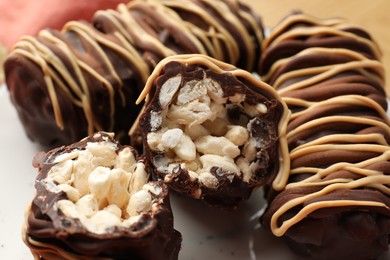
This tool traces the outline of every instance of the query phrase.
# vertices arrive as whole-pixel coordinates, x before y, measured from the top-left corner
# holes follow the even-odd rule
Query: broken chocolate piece
[[[23,239],[35,257],[47,259],[59,258],[64,259],[177,259],[181,244],[181,234],[173,229],[173,217],[170,205],[167,186],[161,181],[152,181],[143,160],[138,160],[134,149],[129,146],[122,146],[113,140],[113,135],[101,131],[72,145],[55,149],[43,155],[36,156],[34,163],[39,170],[35,185],[37,193],[26,214],[26,220],[23,235]]]
[[[166,58],[160,62],[148,80],[145,88],[138,101],[142,100],[147,95],[145,107],[139,119],[138,132],[142,132],[145,155],[158,178],[162,179],[175,191],[220,207],[235,207],[240,201],[248,199],[253,189],[265,184],[273,184],[276,188],[282,186],[285,180],[279,178],[289,169],[285,138],[285,127],[290,113],[273,88],[257,79],[251,74],[245,71],[203,55],[179,55]]]

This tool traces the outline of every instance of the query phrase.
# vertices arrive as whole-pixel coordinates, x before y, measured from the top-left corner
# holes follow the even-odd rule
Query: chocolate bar
[[[295,252],[318,259],[376,259],[389,249],[390,221],[390,190],[388,186],[390,182],[390,131],[386,97],[383,89],[384,83],[383,65],[378,61],[381,55],[377,45],[363,29],[350,25],[341,19],[320,19],[297,12],[288,16],[272,31],[265,46],[265,55],[262,60],[264,79],[275,87],[292,111],[292,115],[287,127],[287,136],[291,162],[291,169],[288,175],[288,183],[282,190],[268,189],[267,196],[269,205],[261,219],[262,226],[278,237],[282,237]]]

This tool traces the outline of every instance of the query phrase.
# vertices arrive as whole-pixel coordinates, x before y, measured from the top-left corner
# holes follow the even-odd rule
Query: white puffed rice
[[[253,165],[259,145],[250,134],[250,119],[268,112],[267,105],[259,103],[251,106],[245,102],[246,93],[238,93],[232,96],[226,97],[223,89],[219,83],[205,75],[204,79],[196,79],[185,82],[180,78],[181,87],[177,84],[178,79],[174,79],[165,86],[166,90],[159,96],[160,102],[165,105],[160,113],[160,128],[151,130],[147,135],[147,143],[150,149],[159,153],[154,159],[157,170],[166,174],[164,178],[168,183],[173,177],[170,173],[179,166],[188,171],[191,180],[198,180],[208,187],[216,187],[217,179],[210,172],[211,167],[219,167],[224,172],[234,173],[243,177],[243,181],[249,181],[253,174]],[[231,119],[229,114],[230,110],[238,111],[237,118]]]
[[[66,216],[79,219],[82,224],[91,232],[100,234],[105,232],[114,226],[128,226],[133,224],[138,220],[140,214],[151,209],[153,204],[152,197],[152,193],[156,195],[160,194],[162,190],[148,184],[148,175],[142,162],[137,162],[131,149],[127,147],[117,153],[117,147],[115,143],[99,142],[95,143],[87,143],[85,150],[70,151],[70,155],[62,154],[57,164],[53,166],[49,172],[47,177],[41,181],[49,191],[56,193],[62,191],[66,193],[68,199],[55,202],[55,207],[62,211]],[[132,213],[129,216],[128,210]]]

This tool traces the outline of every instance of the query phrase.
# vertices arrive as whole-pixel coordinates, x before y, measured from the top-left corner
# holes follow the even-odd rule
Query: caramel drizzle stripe
[[[293,169],[290,171],[290,175],[307,174],[311,174],[315,175],[317,173],[322,172],[318,175],[321,175],[322,177],[326,176],[326,175],[322,173],[325,169],[323,168],[311,167],[307,167],[301,166],[303,167],[298,167]],[[334,168],[334,170],[342,170],[349,169],[347,170],[352,171],[356,170],[356,172],[361,172],[359,168],[353,167],[351,167],[351,164],[347,163],[337,163],[337,167]],[[300,187],[301,185],[305,185],[305,184],[304,180],[302,180],[299,185],[295,185],[295,183],[290,183],[285,186],[290,189],[295,186]],[[369,170],[365,169],[365,171],[372,171],[370,172],[365,172],[365,175],[369,176],[370,175],[379,173],[377,172],[379,171]],[[321,182],[315,183],[310,183],[311,186],[316,186],[320,185],[324,182],[323,181],[322,179]],[[317,180],[319,180],[318,177]],[[326,170],[328,169],[327,167]]]
[[[382,161],[386,161],[390,159],[390,148],[385,142],[385,145],[365,144],[342,145],[325,145],[307,146],[303,148],[299,147],[290,153],[292,159],[302,154],[306,154],[311,152],[329,149],[352,150],[360,151],[364,150],[377,152],[382,154],[375,158],[371,158],[361,162],[353,164],[343,162],[334,164],[329,167],[324,169],[312,167],[301,167],[291,170],[291,174],[309,173],[313,173],[313,176],[307,178],[302,181],[295,183],[290,183],[286,185],[285,190],[289,189],[303,187],[328,186],[324,187],[322,191],[307,196],[301,197],[301,201],[295,199],[295,204],[291,202],[286,204],[276,212],[272,218],[273,223],[271,223],[272,229],[274,234],[280,236],[284,234],[288,228],[301,220],[301,218],[294,217],[284,222],[280,228],[277,227],[277,219],[289,209],[296,206],[313,197],[322,196],[327,190],[331,189],[331,191],[338,189],[347,188],[369,187],[376,188],[385,194],[390,195],[390,189],[386,185],[390,184],[390,176],[385,175],[381,172],[365,169],[364,168],[376,162]],[[358,182],[358,180],[350,180],[342,186],[336,180],[323,182],[321,178],[339,170],[345,170],[356,173],[367,178],[371,178],[366,182]],[[320,202],[312,205],[306,206],[301,210],[302,216],[311,213],[306,211],[309,207],[314,211],[320,208],[332,207],[339,205],[337,200],[337,203],[330,206],[325,202]],[[340,206],[359,205],[354,201],[344,201]],[[376,138],[379,134],[372,134],[369,136]],[[345,179],[338,179],[338,181],[345,182]],[[387,206],[382,204],[377,204],[376,206]],[[386,130],[389,130],[387,124],[383,126],[387,126]],[[319,139],[317,141],[324,141]],[[354,140],[348,140],[351,142]]]
[[[238,1],[235,1],[239,15],[244,19],[251,25],[251,29],[253,30],[259,45],[260,45],[259,48],[263,47],[261,45],[261,44],[264,39],[264,36],[262,30],[260,30],[260,27],[257,22],[253,17],[253,16],[246,12],[240,9],[238,9]],[[257,60],[257,57],[256,58]]]
[[[315,109],[332,105],[353,105],[364,106],[371,109],[376,111],[379,115],[385,122],[389,126],[390,122],[386,112],[378,103],[371,99],[367,97],[359,95],[355,95],[343,95],[327,99],[320,102],[313,102],[302,100],[299,102],[295,102],[291,99],[282,97],[283,100],[289,105],[291,100],[293,105],[298,103],[301,107],[306,107],[306,110],[296,112],[292,113],[291,120],[295,119],[308,113]]]
[[[268,73],[264,75],[262,75],[262,79],[266,82],[270,80],[273,74],[277,71],[283,66],[296,59],[303,56],[307,56],[319,54],[332,55],[336,54],[348,57],[350,57],[357,61],[368,60],[370,60],[368,58],[361,54],[347,49],[339,48],[332,48],[316,47],[312,47],[303,50],[296,54],[290,57],[281,59],[273,63]]]
[[[204,46],[204,43],[197,39],[196,35],[192,32],[191,28],[197,28],[196,26],[184,20],[173,10],[163,2],[162,3],[158,1],[152,0],[148,0],[148,5],[152,6],[157,12],[157,14],[162,14],[164,21],[169,22],[169,26],[176,28],[176,30],[181,32],[196,48],[198,53],[203,54],[208,54]],[[158,42],[162,47],[167,49],[171,53],[162,53],[162,56],[165,57],[177,54],[177,53],[167,47],[157,39]],[[131,5],[130,10],[135,9],[136,6],[142,5],[146,7],[146,3],[139,3],[136,5]],[[203,30],[200,34],[205,37],[205,32]],[[224,59],[222,56],[220,58]]]
[[[372,164],[390,161],[390,148],[385,137],[380,132],[359,135],[338,133],[320,137],[297,147],[290,152],[291,160],[315,152],[331,150],[342,150],[376,152],[378,156],[356,163],[339,162],[325,168],[309,167],[299,167],[291,169],[290,175],[305,174],[311,174],[311,176],[300,181],[286,184],[285,190],[300,189],[306,187],[318,187],[320,191],[291,200],[284,204],[281,208],[277,209],[271,219],[271,231],[278,236],[282,236],[292,226],[296,224],[309,214],[319,209],[324,208],[355,206],[365,206],[389,208],[384,203],[372,201],[338,200],[316,202],[303,206],[304,202],[340,189],[352,189],[365,187],[377,190],[390,197],[390,176],[374,169],[368,169]],[[370,60],[359,53],[344,49],[338,50],[312,47],[302,51],[294,56],[277,61],[271,66],[270,74],[274,73],[286,64],[302,55],[316,55],[316,53],[342,55],[350,57],[355,61],[318,67],[311,69],[300,69],[285,73],[278,78],[275,83],[276,88],[280,88],[279,94],[287,94],[292,91],[305,88],[320,82],[324,82],[331,77],[341,75],[345,72],[354,71],[382,85],[384,84],[384,73],[382,64],[375,60]],[[351,94],[339,96],[318,102],[314,102],[286,96],[282,99],[290,106],[298,106],[305,109],[292,114],[292,120],[311,113],[314,109],[334,104],[355,105],[363,106],[372,111],[376,111],[383,121],[379,119],[363,118],[356,116],[331,116],[314,119],[299,126],[288,133],[288,140],[303,131],[308,131],[317,125],[335,122],[349,122],[378,127],[385,131],[385,136],[390,134],[389,120],[383,108],[370,98]],[[373,50],[378,59],[381,55],[379,47],[371,40],[342,30],[348,29],[349,25],[340,20],[333,20],[334,24],[328,20],[323,21],[311,18],[303,14],[291,16],[280,24],[265,41],[263,46],[271,46],[297,36],[309,36],[314,33],[324,33],[346,37],[362,42]],[[328,180],[323,180],[333,173],[342,170],[357,174],[361,178],[353,179],[338,177]],[[288,219],[278,226],[278,219],[289,210],[301,204],[302,208],[298,214]],[[306,21],[311,23],[314,28],[300,27],[284,32],[288,27],[296,23],[302,23]],[[296,83],[288,84],[289,80],[299,79],[304,78]],[[355,25],[350,28],[357,28]]]
[[[71,53],[65,42],[62,41],[54,36],[49,32],[41,31],[40,36],[56,44],[67,56],[75,72],[79,77],[81,87],[76,83],[68,70],[59,57],[47,47],[36,39],[32,37],[23,37],[15,46],[13,52],[21,55],[33,61],[41,67],[46,85],[52,105],[57,126],[61,129],[64,129],[64,123],[61,110],[53,81],[65,92],[70,100],[77,106],[82,107],[87,121],[89,134],[92,134],[97,129],[99,130],[103,128],[95,121],[91,109],[90,94],[84,78],[81,72],[80,68],[87,72],[103,83],[109,91],[111,97],[110,100],[111,114],[114,114],[113,86],[107,80],[89,66],[84,63]],[[73,22],[71,26],[76,32],[80,32],[77,28],[80,23]],[[77,95],[78,100],[71,94],[69,88]],[[28,49],[35,55],[32,55],[22,49]],[[57,72],[61,75],[63,79],[57,76]],[[111,121],[111,130],[113,125],[113,121]],[[53,67],[48,66],[49,62]],[[87,34],[81,32],[84,36]]]
[[[61,86],[61,88],[67,92],[68,90],[67,86],[74,92],[81,101],[79,107],[83,108],[83,111],[88,124],[88,133],[92,133],[94,130],[94,119],[91,107],[91,102],[90,95],[87,84],[81,70],[79,65],[77,63],[77,59],[65,43],[56,37],[50,32],[45,29],[38,34],[42,37],[52,42],[61,48],[62,51],[64,52],[72,66],[79,80],[80,88],[78,85],[73,79],[68,70],[67,71],[65,66],[59,58],[52,53],[51,56],[60,64],[57,66],[55,66],[57,71],[64,77],[66,84],[55,75],[56,74],[52,75],[56,78],[55,82]],[[73,103],[77,103],[75,99],[73,99]],[[71,101],[73,96],[69,95]]]
[[[200,17],[211,26],[215,28],[216,32],[219,34],[226,46],[229,58],[228,62],[232,64],[237,64],[238,59],[240,54],[238,45],[233,36],[215,19],[203,9],[191,1],[186,2],[186,5],[183,5],[182,1],[171,0],[173,1],[165,1],[164,4],[165,5],[172,8],[178,8],[195,14]]]
[[[110,106],[111,108],[115,108],[115,104],[113,103],[114,99],[114,90],[112,85],[106,78],[101,75],[95,70],[85,63],[79,60],[78,63],[80,67],[84,69],[85,72],[96,78],[97,81],[102,83],[106,88],[108,91],[110,99]],[[90,135],[97,130],[102,132],[103,128],[98,122],[94,120],[93,123],[95,130],[91,131],[93,132],[88,134]],[[113,117],[115,113],[115,110],[111,110],[110,113],[111,117],[109,127],[110,131],[113,130],[114,122]]]
[[[61,49],[67,57],[72,66],[75,70],[74,71],[80,81],[81,89],[79,87],[77,83],[73,78],[69,71],[64,70],[65,65],[50,49],[44,47],[46,46],[37,42],[40,46],[37,48],[44,48],[50,53],[47,57],[47,61],[51,62],[53,66],[57,69],[58,73],[63,77],[69,86],[71,90],[75,93],[77,97],[81,97],[83,94],[88,92],[87,85],[80,69],[76,62],[75,63],[76,59],[66,44],[56,37],[49,31],[45,30],[39,32],[39,36],[53,43],[61,48]]]
[[[119,4],[117,9],[120,14],[120,16],[124,21],[124,23],[134,39],[135,46],[137,42],[142,42],[148,46],[152,46],[154,51],[155,51],[164,57],[176,54],[175,52],[167,47],[160,41],[156,38],[147,33],[131,14],[130,11],[140,5],[149,6],[146,3],[138,1],[131,1],[127,6],[123,4]],[[131,29],[129,28],[131,25]]]
[[[365,169],[365,168],[374,163],[378,161],[386,161],[390,159],[390,152],[388,146],[383,146],[383,151],[378,157],[374,158],[370,158],[366,160],[356,163],[339,162],[330,166],[326,168],[306,167],[299,167],[291,170],[293,174],[304,173],[316,173],[307,180],[303,180],[299,182],[300,184],[313,181],[312,180],[318,181],[322,180],[323,177],[327,176],[333,172],[342,170],[346,170],[362,174],[368,176],[377,174],[377,171]],[[286,189],[290,189],[291,187],[300,186],[294,183],[289,183],[286,187]],[[383,173],[380,174],[383,175]]]
[[[216,31],[214,27],[209,27],[209,30],[206,32],[200,28],[192,25],[190,22],[185,22],[185,26],[190,27],[192,32],[195,36],[199,38],[199,39],[206,48],[210,52],[211,56],[222,61],[224,58],[222,42],[223,40],[221,36]],[[206,50],[205,53],[200,53],[203,54],[207,54]]]
[[[165,58],[157,65],[151,75],[148,79],[143,90],[135,103],[139,104],[144,99],[149,99],[148,94],[152,87],[154,81],[162,72],[166,64],[173,61],[177,61],[188,64],[202,65],[217,73],[223,73],[230,72],[233,76],[244,78],[252,84],[269,93],[281,103],[283,107],[283,113],[278,125],[279,143],[279,157],[280,165],[279,170],[272,184],[273,188],[276,190],[281,190],[287,185],[290,168],[290,160],[285,160],[282,158],[289,158],[289,154],[286,137],[287,123],[290,117],[290,111],[280,97],[274,88],[256,78],[250,73],[244,70],[238,69],[232,65],[220,61],[205,55],[179,55]]]
[[[239,32],[239,34],[245,45],[245,48],[248,52],[246,59],[247,57],[247,70],[253,70],[255,59],[259,58],[255,56],[255,50],[254,41],[251,41],[249,33],[244,26],[240,21],[237,16],[232,14],[229,8],[226,4],[221,1],[209,0],[204,0],[204,2],[205,2],[211,6],[213,6],[214,10],[216,11],[230,23],[228,24],[234,25],[235,27]],[[240,52],[236,55],[240,56]]]
[[[294,24],[304,23],[308,23],[312,26],[322,26],[331,27],[345,22],[345,20],[340,18],[332,18],[326,19],[324,20],[313,16],[309,16],[305,14],[295,14],[287,17],[283,20],[276,26],[272,29],[272,32],[270,36],[266,38],[263,42],[263,48],[267,48],[272,44],[273,44],[274,39],[285,31],[285,29],[289,27]]]
[[[310,188],[317,187],[321,188],[332,184],[343,183],[348,183],[354,180],[350,178],[335,178],[329,180],[314,182],[310,182],[300,183],[299,185],[295,185],[289,186],[290,189],[295,187],[304,188]],[[378,174],[378,172],[374,172],[377,174]]]
[[[113,32],[113,34],[122,44],[126,51],[121,50],[120,53],[126,57],[129,62],[134,66],[141,78],[142,82],[146,82],[147,79],[150,73],[150,69],[142,58],[139,52],[134,45],[134,41],[128,31],[119,21],[121,18],[118,12],[116,12],[113,10],[107,10],[105,11],[99,11],[95,14],[103,16],[114,24],[117,31]]]
[[[323,180],[315,182],[306,182],[289,186],[289,189],[296,188],[322,188],[329,185],[340,183],[349,183],[355,180],[348,178],[333,178],[335,179]],[[342,170],[346,170],[350,172],[367,176],[374,176],[383,175],[381,172],[377,171],[364,169],[364,170],[356,168],[357,167],[346,167],[346,168]],[[390,190],[387,185],[388,185],[388,182],[382,184],[378,183],[374,183],[368,184],[364,187],[366,187],[378,190],[384,194],[389,195],[390,195]]]
[[[48,85],[46,84],[52,85],[52,89],[47,88],[50,94],[50,90],[55,95],[51,101],[53,104],[53,102],[58,104],[58,100],[55,98],[57,97],[55,93],[56,93],[54,87],[52,79],[53,78],[55,82],[58,82],[59,86],[60,89],[64,91],[67,96],[71,99],[72,98],[72,94],[62,81],[58,75],[49,70],[47,64],[45,64],[43,59],[40,59],[40,56],[35,56],[30,53],[34,51],[30,49],[28,49],[28,46],[32,46],[31,44],[25,43],[24,47],[28,50],[31,52],[29,52],[24,49],[19,49],[14,53],[18,53],[20,55],[24,55],[29,58],[37,64],[41,66],[42,71],[47,71],[47,73],[50,77],[47,76],[44,80],[46,85]],[[76,106],[82,107],[82,102],[76,99],[72,101]],[[60,110],[59,105],[57,110],[60,113]],[[59,116],[62,121],[61,114],[59,114]],[[44,70],[42,66],[46,67]],[[49,94],[50,99],[52,96]]]
[[[347,104],[362,105],[376,110],[380,116],[386,123],[386,124],[390,124],[389,118],[388,118],[387,114],[381,106],[370,98],[358,95],[343,95],[318,102],[314,102],[308,101],[302,99],[289,97],[282,97],[286,104],[290,107],[298,106],[306,109],[310,108],[313,109],[324,105],[328,105],[335,104],[335,102],[339,102],[342,104]],[[295,119],[303,115],[308,112],[305,110],[292,113],[291,120]]]
[[[363,162],[354,164],[352,163],[341,162],[333,164],[327,168],[321,168],[311,167],[310,171],[313,175],[299,182],[293,183],[289,183],[286,187],[286,189],[290,189],[305,186],[323,186],[323,182],[322,179],[330,174],[335,171],[342,170],[346,170],[363,176],[382,175],[384,174],[375,170],[362,169],[369,165],[369,163],[373,163],[377,161],[380,157],[382,159],[388,159],[389,155],[389,148],[386,144],[385,146],[374,144],[357,144],[346,144],[342,145],[336,144],[330,144],[316,145],[302,149],[300,149],[291,154],[292,160],[300,156],[312,153],[313,152],[318,152],[330,150],[356,151],[360,152],[361,151],[374,152],[380,154],[379,158],[378,157],[368,159]],[[307,167],[299,167],[291,174],[296,174],[300,173]],[[390,175],[386,177],[390,179]]]
[[[295,28],[279,36],[274,39],[271,45],[275,45],[286,40],[298,38],[304,36],[321,35],[321,34],[337,36],[341,36],[354,39],[357,41],[361,42],[370,47],[371,50],[373,50],[375,57],[378,58],[382,56],[382,54],[378,46],[368,39],[364,38],[352,33],[345,31],[339,30],[341,29],[322,26],[318,26],[314,27],[301,27]]]
[[[289,154],[293,153],[298,150],[301,149],[312,146],[325,144],[338,143],[342,142],[347,143],[375,143],[379,145],[383,145],[384,146],[389,145],[388,143],[382,134],[376,133],[373,133],[369,134],[335,134],[324,136],[309,142],[303,144],[298,147],[293,149]]]
[[[113,41],[109,41],[103,37],[99,35],[93,27],[90,27],[85,24],[78,22],[73,21],[66,23],[64,27],[63,26],[63,31],[72,31],[78,34],[80,38],[84,38],[89,44],[91,44],[98,53],[103,61],[105,66],[110,72],[113,78],[122,86],[122,81],[119,76],[115,70],[113,65],[105,52],[101,46],[104,45],[113,49],[118,49]]]
[[[289,97],[283,96],[282,95],[282,99],[286,102],[289,107],[291,106],[295,106],[304,107],[306,108],[312,105],[314,102],[307,101],[302,99]],[[294,115],[293,113],[292,116]]]
[[[142,27],[131,15],[129,11],[133,10],[140,6],[147,8],[151,7],[156,10],[158,14],[164,14],[164,20],[169,23],[171,27],[175,27],[176,29],[181,31],[190,42],[196,46],[198,52],[202,54],[206,54],[207,53],[202,42],[199,41],[189,29],[195,25],[182,20],[178,14],[173,10],[165,6],[166,3],[152,0],[148,0],[143,2],[137,1],[130,2],[127,7],[122,3],[118,8],[122,15],[125,21],[125,25],[132,25],[131,30],[134,30],[133,24],[136,24],[136,31],[132,36],[139,38],[140,42],[144,40],[146,45],[151,44],[158,52],[161,56],[165,57],[178,54],[171,49],[165,46],[161,41],[147,33]],[[138,36],[142,34],[142,37]],[[205,35],[204,31],[202,34]]]
[[[383,175],[383,173],[377,172],[371,170],[361,169],[377,161],[387,160],[390,159],[390,148],[386,146],[382,148],[384,151],[382,155],[376,158],[369,159],[358,164],[341,163],[335,164],[325,169],[320,170],[315,177],[318,177],[318,175],[325,176],[329,173],[342,169],[351,170],[357,172],[364,172],[366,176],[356,180],[352,180],[346,183],[335,183],[328,185],[319,191],[288,201],[275,212],[271,219],[271,227],[275,236],[281,236],[293,225],[300,221],[309,214],[321,208],[352,206],[372,206],[389,208],[383,203],[368,201],[342,200],[323,201],[309,204],[302,208],[298,214],[283,222],[281,226],[278,226],[277,221],[280,217],[290,209],[302,204],[311,199],[322,196],[334,191],[344,189],[355,189],[361,187],[369,187],[373,184],[377,186],[381,184],[381,190],[386,194],[390,195],[390,189],[384,185],[390,185],[390,176]],[[302,183],[296,184],[291,183],[286,186],[286,190],[295,186],[302,187]],[[310,183],[310,179],[304,182],[306,183]]]
[[[72,31],[78,34],[82,38],[84,38],[92,47],[93,45],[94,50],[98,52],[100,57],[103,61],[105,66],[109,69],[111,75],[119,84],[121,87],[122,83],[120,78],[116,72],[106,53],[104,52],[102,48],[98,43],[104,44],[105,42],[111,48],[115,47],[114,43],[110,42],[111,41],[106,42],[104,38],[95,33],[92,28],[84,24],[77,22],[72,21],[65,24],[62,31]],[[109,130],[113,129],[114,125],[114,120],[113,120],[115,113],[115,91],[113,85],[106,80],[105,80],[107,91],[108,89],[110,104],[110,123]]]
[[[103,37],[99,37],[95,39],[97,43],[103,46],[105,46],[117,52],[128,61],[132,64],[137,64],[137,62],[145,66],[140,65],[136,66],[136,70],[147,67],[145,63],[141,62],[139,55],[135,55],[136,51],[133,49],[127,49],[108,40]],[[110,72],[119,83],[118,86],[120,87],[119,91],[122,102],[122,106],[126,106],[126,101],[125,96],[123,90],[123,83],[119,76],[116,72],[111,61],[106,65],[109,65]],[[108,89],[110,94],[111,114],[111,118],[113,118],[115,113],[115,103],[114,99],[115,95],[115,91],[112,84],[110,84],[107,80],[105,81],[109,84]],[[121,37],[120,41],[125,44],[126,41]],[[147,77],[146,73],[141,73],[142,77]],[[128,43],[125,47],[131,46]],[[120,37],[120,34],[115,34]],[[114,127],[111,125],[111,129]]]
[[[382,85],[384,84],[383,78],[384,72],[383,67],[379,61],[373,60],[365,60],[361,61],[353,61],[343,64],[332,65],[305,69],[288,72],[279,77],[273,85],[277,90],[283,83],[289,79],[297,77],[311,75],[316,75],[306,79],[290,85],[279,90],[279,92],[282,96],[285,92],[293,90],[304,88],[346,71],[353,70],[357,71],[371,79],[372,79],[378,82]],[[379,77],[367,71],[366,69],[372,69],[379,73]]]
[[[292,161],[293,160],[299,157],[316,152],[320,152],[332,150],[353,151],[359,151],[363,152],[364,151],[378,153],[382,153],[385,151],[383,147],[387,147],[386,146],[382,146],[375,144],[322,144],[320,145],[313,145],[308,147],[297,149],[293,152],[290,153],[290,157]]]
[[[179,31],[184,34],[187,39],[194,45],[196,45],[197,53],[202,54],[207,54],[204,43],[197,38],[193,31],[195,29],[200,29],[193,24],[182,19],[179,14],[169,7],[165,2],[161,5],[160,1],[151,0],[153,3],[155,8],[164,16],[163,18],[169,22],[171,27],[175,27],[177,31]],[[206,36],[208,32],[202,31],[201,35]],[[210,30],[214,30],[214,28],[210,26]],[[223,59],[223,56],[220,57]]]
[[[319,125],[330,123],[339,122],[345,122],[357,124],[362,124],[376,126],[385,129],[387,133],[389,133],[390,136],[390,129],[387,124],[384,123],[374,119],[357,117],[347,116],[328,116],[326,117],[318,118],[305,123],[299,126],[288,133],[287,136],[288,139],[303,131],[308,130],[315,127]]]
[[[280,217],[280,213],[285,211],[284,206],[294,207],[289,204],[294,204],[298,205],[295,200],[291,200],[281,207],[273,216],[271,222],[271,227],[275,236],[281,236],[292,226],[296,223],[304,219],[306,216],[320,208],[335,207],[347,207],[352,205],[356,206],[379,207],[383,207],[389,209],[386,204],[378,202],[370,201],[343,200],[335,200],[319,202],[316,202],[308,205],[303,208],[292,218],[283,222],[283,223],[279,228],[275,220],[275,219]],[[340,189],[345,189],[350,187],[352,185],[342,184],[332,184],[327,187],[337,188],[335,186]],[[318,195],[324,195],[323,193]],[[302,203],[305,201],[299,201]]]
[[[39,43],[37,40],[31,37],[23,37],[20,42],[15,45],[15,48],[21,48],[19,49],[14,49],[13,52],[28,58],[33,61],[40,66],[43,73],[43,78],[46,85],[49,96],[53,107],[53,111],[57,126],[62,130],[64,129],[64,123],[56,92],[54,86],[52,78],[54,73],[50,68],[47,63],[45,59],[40,55],[39,51],[34,44]],[[66,90],[68,96],[72,94],[67,90]]]
[[[372,183],[368,185],[369,188],[370,186],[370,188],[378,190],[384,194],[387,194],[385,195],[390,196],[390,189],[388,188],[389,184],[390,183],[379,184],[381,183]]]
[[[111,23],[115,25],[115,29],[119,31],[119,33],[123,35],[127,40],[127,41],[133,45],[134,45],[134,40],[127,29],[126,29],[125,25],[120,23],[122,21],[123,23],[123,19],[119,13],[119,6],[123,4],[119,4],[117,8],[118,10],[118,11],[115,11],[111,9],[105,10],[99,10],[95,13],[95,17],[98,16],[102,16],[109,20],[110,20]]]
[[[123,56],[124,57],[126,57],[129,62],[134,66],[140,76],[142,82],[146,82],[146,81],[150,74],[150,70],[146,63],[143,60],[139,53],[120,33],[116,32],[114,32],[114,34],[121,42],[126,50],[124,53],[122,49],[120,52]]]
[[[362,36],[358,36],[359,38],[364,39],[372,44],[371,47],[373,47],[375,57],[373,58],[377,59],[380,59],[383,55],[383,53],[380,47],[376,42],[371,39],[366,38]],[[360,28],[353,24],[345,22],[345,23],[338,24],[333,28],[335,28],[342,31],[346,31],[350,28],[354,28],[362,30],[362,28]]]

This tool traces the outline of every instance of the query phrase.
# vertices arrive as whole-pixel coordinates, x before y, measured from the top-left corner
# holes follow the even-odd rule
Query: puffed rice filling
[[[129,227],[138,222],[142,213],[152,210],[154,205],[153,195],[158,195],[162,189],[148,182],[148,176],[143,162],[137,161],[131,149],[127,147],[117,153],[117,145],[113,142],[102,141],[87,143],[85,150],[77,149],[57,156],[54,160],[55,165],[49,171],[47,178],[43,180],[46,188],[52,192],[65,192],[68,199],[56,201],[55,207],[63,212],[65,216],[78,219],[90,232],[100,234],[108,232],[113,227]]]

